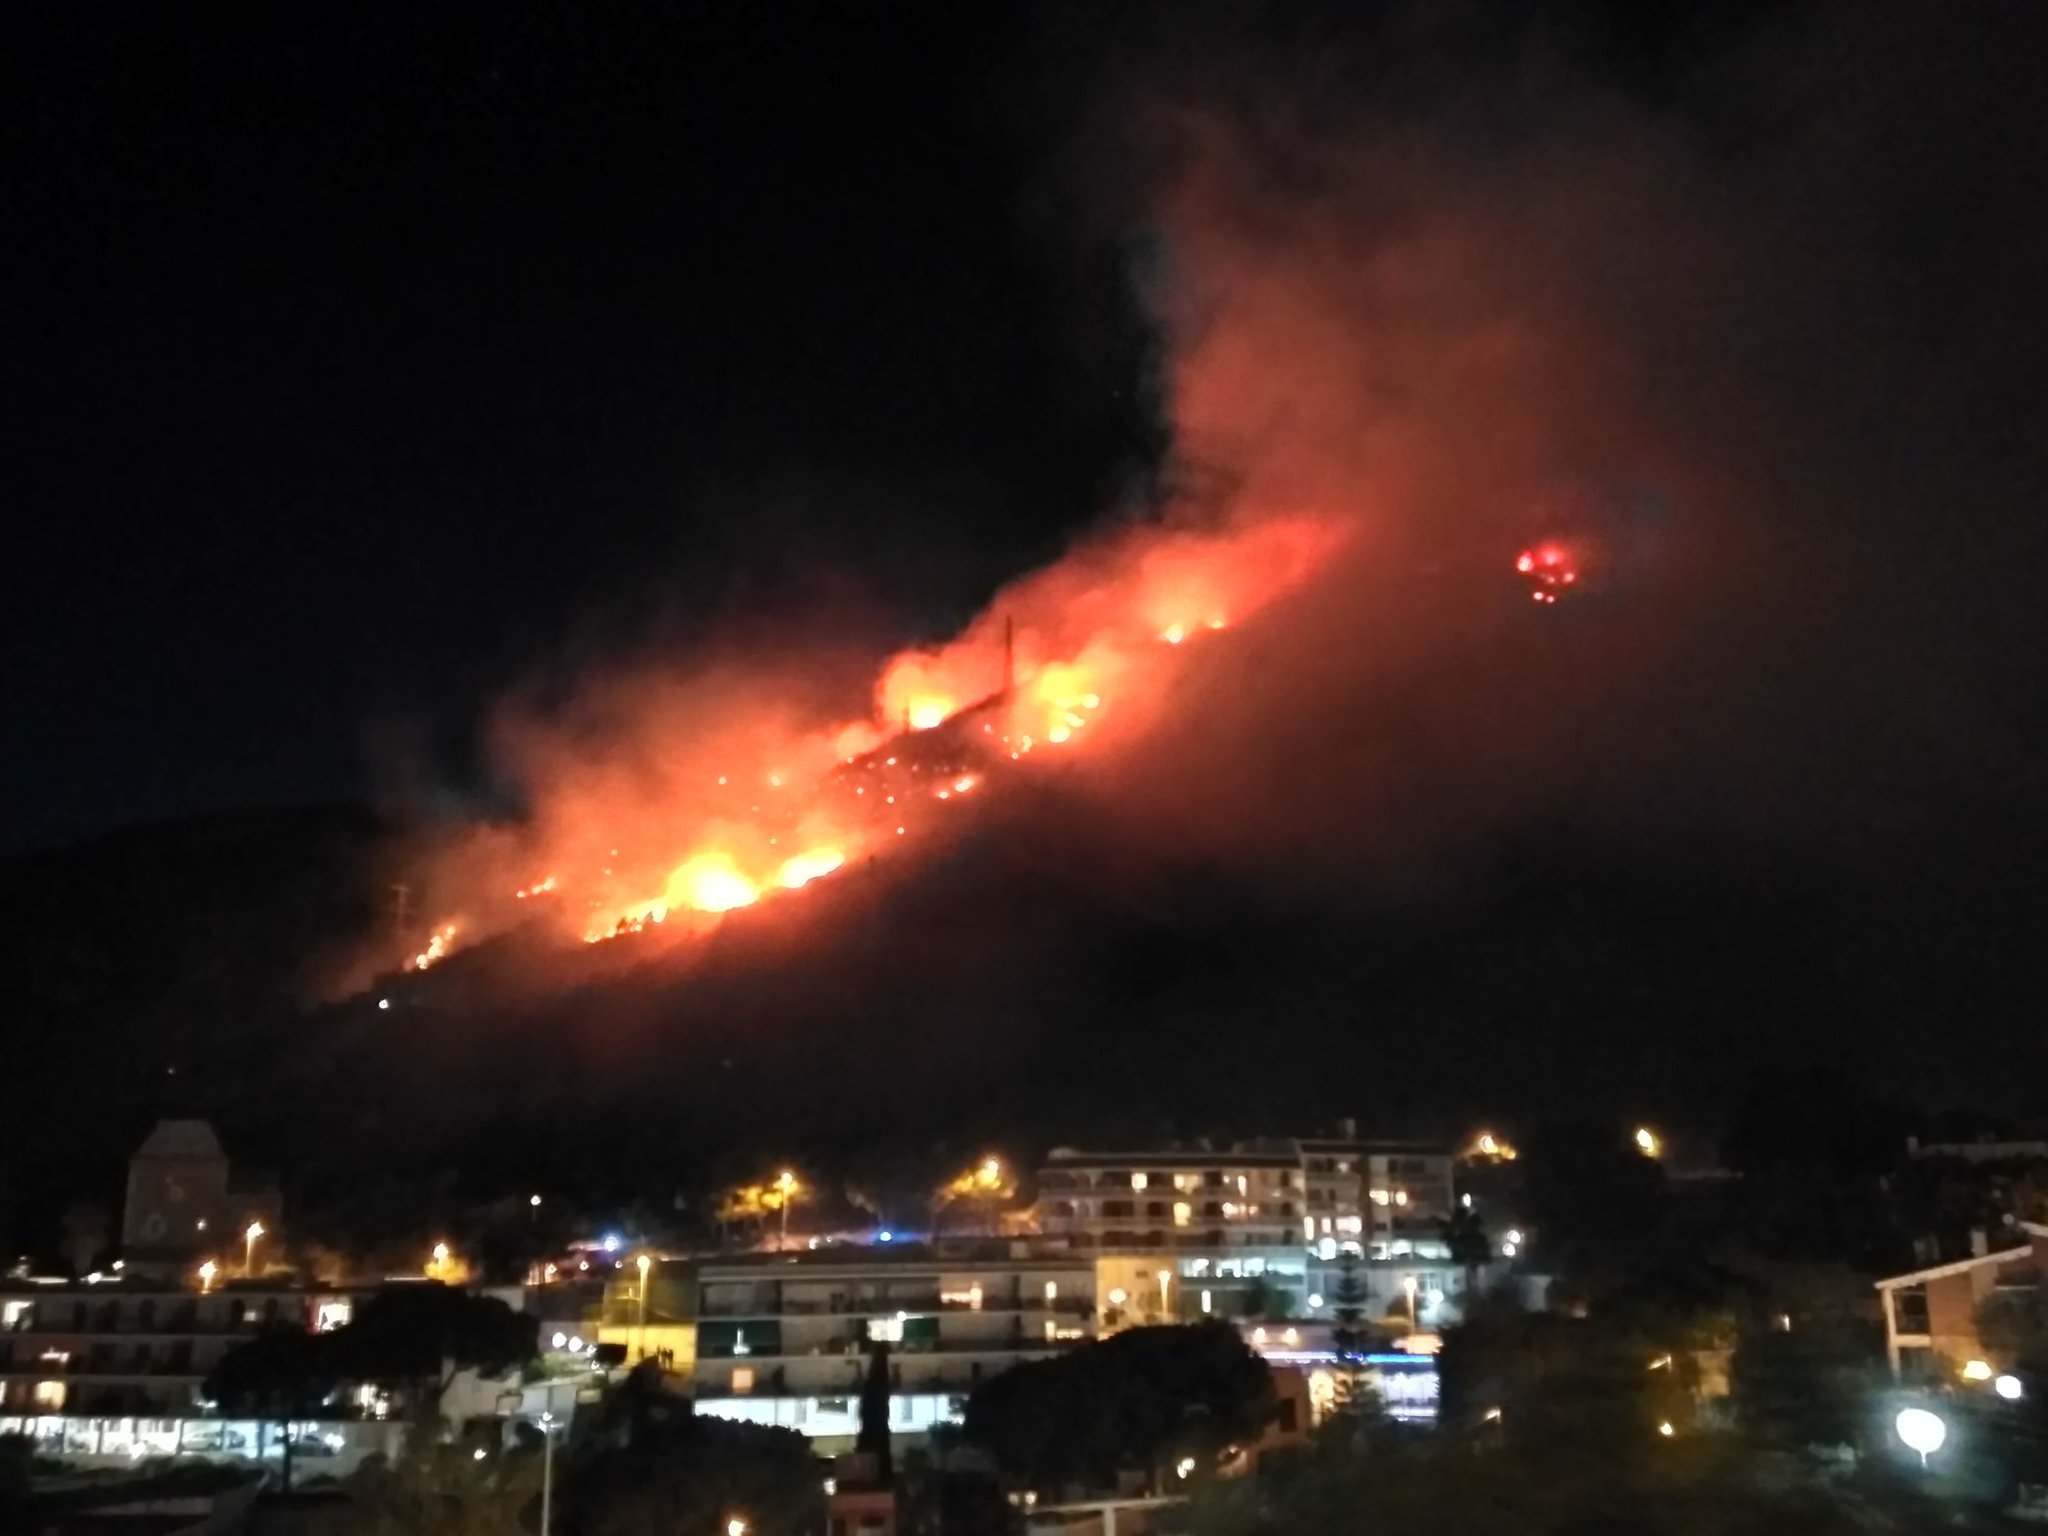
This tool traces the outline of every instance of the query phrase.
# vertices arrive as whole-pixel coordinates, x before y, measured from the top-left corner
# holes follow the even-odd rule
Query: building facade
[[[1044,1241],[1097,1257],[1104,1327],[1202,1316],[1327,1318],[1345,1268],[1357,1275],[1369,1316],[1378,1321],[1399,1313],[1417,1329],[1450,1319],[1469,1276],[1451,1263],[1442,1227],[1455,1210],[1454,1153],[1434,1143],[1373,1141],[1346,1136],[1253,1142],[1222,1149],[1206,1145],[1128,1152],[1054,1150],[1039,1171],[1035,1224]]]
[[[2013,1363],[1984,1342],[1979,1324],[1984,1308],[2002,1298],[2032,1299],[2048,1281],[2048,1226],[2017,1223],[2026,1245],[1932,1266],[1876,1282],[1884,1312],[1888,1360],[1896,1380],[1922,1385],[1951,1385],[1960,1380],[1977,1379],[2006,1371]]]
[[[56,1284],[18,1283],[0,1293],[0,1414],[139,1414],[165,1418],[198,1414],[203,1381],[228,1352],[266,1326],[287,1325],[322,1331],[345,1324],[355,1303],[351,1292],[238,1284],[202,1291],[111,1275],[100,1281]]]
[[[873,1340],[889,1345],[892,1430],[910,1436],[959,1419],[967,1396],[980,1384],[1023,1360],[1045,1358],[1097,1334],[1095,1264],[1077,1256],[1034,1257],[998,1241],[941,1252],[902,1247],[851,1254],[833,1251],[751,1256],[653,1267],[649,1276],[649,1307],[661,1322],[627,1358],[652,1357],[687,1382],[698,1412],[800,1430],[828,1452],[849,1447],[858,1430],[859,1400]],[[616,1326],[630,1333],[638,1314],[634,1298],[621,1295]]]
[[[123,1205],[121,1252],[128,1269],[169,1277],[187,1274],[208,1258],[249,1261],[264,1236],[275,1242],[282,1202],[274,1179],[232,1165],[209,1123],[197,1120],[169,1120],[160,1122],[130,1160]]]

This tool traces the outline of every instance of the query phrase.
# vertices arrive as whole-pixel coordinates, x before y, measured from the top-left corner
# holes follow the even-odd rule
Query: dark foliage
[[[574,1512],[575,1528],[589,1536],[724,1536],[728,1519],[743,1518],[752,1536],[793,1536],[820,1528],[823,1514],[822,1473],[806,1439],[797,1432],[681,1413],[646,1415],[626,1446],[600,1451],[575,1465],[566,1497]]]
[[[336,1369],[347,1379],[404,1388],[423,1412],[433,1412],[453,1370],[469,1367],[486,1376],[499,1375],[537,1356],[537,1318],[515,1311],[499,1299],[458,1290],[430,1281],[387,1288],[361,1305],[348,1325],[332,1336]]]
[[[1275,1409],[1269,1369],[1228,1323],[1131,1329],[1056,1358],[1015,1367],[981,1387],[969,1400],[965,1428],[968,1439],[987,1448],[1005,1473],[1034,1486],[1114,1487],[1119,1471],[1134,1470],[1154,1473],[1177,1456],[1212,1458],[1226,1447],[1254,1439]]]

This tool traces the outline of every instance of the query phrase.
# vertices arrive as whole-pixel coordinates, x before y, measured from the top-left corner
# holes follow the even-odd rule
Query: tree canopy
[[[1040,1487],[1067,1484],[1107,1487],[1126,1469],[1153,1472],[1179,1456],[1213,1459],[1227,1447],[1255,1439],[1274,1412],[1275,1396],[1269,1370],[1227,1323],[1211,1323],[1131,1329],[1054,1358],[1020,1365],[986,1383],[968,1400],[965,1435],[988,1450],[1005,1473]]]
[[[823,1525],[822,1472],[805,1437],[794,1431],[683,1413],[642,1423],[627,1445],[598,1452],[576,1466],[569,1484],[576,1529],[588,1536],[724,1536],[729,1519],[743,1519],[751,1536],[797,1536]]]
[[[537,1356],[537,1318],[515,1311],[503,1301],[430,1282],[386,1288],[361,1306],[348,1324],[332,1336],[338,1373],[346,1379],[404,1388],[418,1395],[422,1412],[436,1406],[455,1370],[470,1368],[485,1376],[500,1375]]]

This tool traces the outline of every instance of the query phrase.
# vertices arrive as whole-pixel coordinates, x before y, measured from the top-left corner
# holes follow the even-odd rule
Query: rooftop
[[[134,1155],[138,1159],[191,1160],[226,1160],[226,1153],[209,1122],[202,1120],[164,1120],[159,1122]]]

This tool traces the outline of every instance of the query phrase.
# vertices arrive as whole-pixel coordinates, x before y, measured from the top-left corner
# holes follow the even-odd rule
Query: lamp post
[[[551,1411],[543,1411],[539,1420],[544,1436],[543,1484],[539,1531],[539,1536],[551,1536],[551,1477],[554,1417]]]
[[[774,1186],[780,1195],[779,1207],[780,1225],[777,1249],[787,1249],[787,1222],[790,1199],[798,1184],[796,1177],[792,1171],[785,1169],[778,1174]]]
[[[245,1230],[245,1277],[253,1276],[253,1255],[256,1242],[266,1231],[260,1221],[252,1221]]]
[[[643,1252],[636,1260],[639,1278],[638,1295],[638,1352],[641,1359],[646,1359],[647,1286],[651,1265],[650,1257]]]

